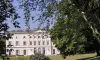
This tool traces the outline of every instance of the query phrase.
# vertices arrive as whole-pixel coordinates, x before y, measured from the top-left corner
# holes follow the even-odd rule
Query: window
[[[41,34],[41,32],[38,33]]]
[[[32,52],[32,49],[29,50]]]
[[[49,41],[47,41],[47,45],[49,45]]]
[[[38,53],[41,53],[41,48],[38,48]]]
[[[26,55],[26,50],[23,50],[23,54]]]
[[[32,41],[30,41],[30,45],[32,45]]]
[[[44,39],[44,36],[42,36],[42,39]]]
[[[19,45],[19,41],[16,41],[16,46],[18,46]]]
[[[46,36],[47,38],[49,37],[47,36]]]
[[[19,55],[19,50],[16,50],[16,55]]]
[[[36,48],[34,48],[34,55],[36,52]]]
[[[45,48],[43,46],[43,50],[42,48],[43,51],[43,54],[45,54]]]
[[[8,45],[11,45],[12,44],[12,40],[11,42],[10,40]]]
[[[17,35],[16,38],[17,40]]]
[[[24,35],[23,38],[26,38]]]
[[[49,38],[48,34],[47,37],[48,38]]]
[[[9,50],[9,57],[11,54],[11,50]]]
[[[45,35],[46,38],[48,38],[48,35]]]
[[[34,41],[34,45],[36,45],[36,41]]]
[[[32,36],[29,37],[32,38]]]
[[[40,36],[37,37],[40,38]]]
[[[55,54],[55,49],[53,49],[53,54]]]
[[[43,41],[43,46],[45,43],[45,41]]]
[[[6,49],[7,52],[9,52],[9,49]]]
[[[10,38],[13,39],[13,37]]]
[[[23,45],[26,45],[26,41],[25,42],[24,40]]]
[[[36,36],[33,37],[36,38]]]
[[[40,41],[38,41],[38,45],[40,45]]]

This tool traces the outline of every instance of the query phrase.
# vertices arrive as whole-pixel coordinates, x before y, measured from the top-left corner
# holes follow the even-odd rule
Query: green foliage
[[[32,55],[30,56],[30,60],[50,60],[50,58],[42,54],[38,53],[34,54],[36,55]]]
[[[63,56],[64,58],[67,54],[68,56],[68,52],[73,51],[79,52],[83,52],[85,50],[83,48],[86,41],[86,40],[85,36],[81,33],[79,29],[79,25],[77,21],[76,23],[74,19],[73,21],[66,18],[58,18],[57,22],[56,23],[52,29],[51,30],[51,39],[59,50],[60,50],[60,52]]]
[[[93,35],[98,41],[99,43],[99,38],[100,34],[99,31],[99,27],[98,26],[100,25],[99,21],[100,17],[99,14],[100,10],[99,6],[100,8],[100,1],[98,0],[85,0],[87,1],[81,0],[72,0],[72,2],[75,6],[76,9],[77,7],[77,11],[78,9],[81,14],[82,18],[84,18],[84,20],[88,25],[89,27],[92,31]],[[96,21],[95,22],[95,20],[96,20]]]
[[[5,44],[4,40],[0,40],[0,55],[5,53],[6,49],[5,51]]]
[[[47,26],[51,25],[49,23],[51,23],[52,18],[56,18],[56,24],[55,24],[53,29],[51,29],[51,38],[53,42],[54,42],[56,46],[60,51],[63,56],[66,56],[67,54],[67,52],[71,51],[75,50],[73,51],[80,52],[78,51],[82,52],[84,51],[84,47],[91,45],[93,45],[98,46],[100,42],[100,27],[99,29],[100,21],[100,0],[63,0],[59,1],[55,0],[39,0],[41,1],[35,0],[30,1],[34,3],[31,4],[35,4],[32,8],[36,7],[35,8],[34,10],[36,10],[36,9],[38,5],[39,11],[40,11],[44,12],[41,14],[39,19],[40,23],[44,23],[45,21],[48,22],[50,22],[46,24],[48,25]],[[26,6],[30,7],[28,9],[32,6],[27,5],[27,6],[24,5],[24,7],[28,7]],[[26,11],[27,14],[31,13],[29,11],[29,13]],[[29,1],[25,2],[28,3],[29,3]],[[27,0],[23,0],[25,1]],[[29,17],[28,15],[27,17]],[[29,19],[28,20],[29,22]]]
[[[96,46],[98,47],[94,49],[94,50],[96,49],[97,51],[100,50],[98,46],[99,46],[100,42],[100,27],[99,29],[100,21],[99,23],[100,18],[99,14],[100,10],[100,1],[98,0],[61,0],[56,6],[57,10],[59,14],[60,15],[55,16],[57,17],[57,20],[55,21],[57,21],[54,27],[51,31],[51,37],[53,40],[54,43],[55,41],[56,46],[61,52],[62,55],[66,55],[66,52],[72,50],[70,49],[76,48],[74,49],[80,51],[85,50],[83,49],[87,47],[89,48],[88,46],[90,45],[96,47]],[[74,41],[75,43],[77,45],[74,45]],[[61,21],[63,20],[64,22]],[[77,48],[79,49],[76,49]]]
[[[19,17],[14,8],[12,4],[12,1],[8,0],[0,0],[0,55],[6,53],[5,51],[6,49],[4,48],[6,48],[5,44],[5,40],[9,40],[7,39],[11,38],[11,35],[8,31],[9,27],[10,28],[7,23],[7,18],[11,18],[12,20],[11,21],[15,28],[20,28],[19,25],[20,24],[16,21],[17,17],[18,19]]]

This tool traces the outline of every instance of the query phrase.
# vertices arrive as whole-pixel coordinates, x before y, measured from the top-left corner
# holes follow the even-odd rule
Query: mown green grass
[[[29,60],[29,57],[27,56],[21,56],[17,57],[10,57],[11,60]]]
[[[67,56],[66,59],[63,59],[60,55],[54,56],[49,56],[51,60],[100,60],[100,55],[99,57],[95,56],[97,55],[93,53],[91,54],[77,54],[73,56]],[[9,58],[12,60],[29,60],[29,58],[30,57],[26,56],[14,57],[16,56],[12,57]]]
[[[73,56],[71,55],[72,56],[67,56],[65,60],[77,60],[90,57],[94,57],[95,56],[94,52],[93,54],[77,54]],[[64,60],[60,55],[58,56],[50,56],[51,60]]]

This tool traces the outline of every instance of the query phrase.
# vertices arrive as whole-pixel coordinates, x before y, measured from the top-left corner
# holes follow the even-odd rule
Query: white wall
[[[14,34],[12,37],[14,38],[8,40],[7,42],[6,40],[6,46],[7,46],[9,41],[12,41],[12,45],[14,45],[10,48],[7,47],[7,49],[13,49],[12,54],[12,55],[16,55],[16,50],[19,50],[20,52],[19,56],[20,55],[23,55],[23,50],[26,50],[27,51],[26,55],[30,55],[34,54],[34,47],[36,47],[38,51],[39,46],[41,49],[41,51],[44,46],[45,50],[45,55],[51,55],[52,54],[51,51],[51,46],[52,46],[54,50],[55,48],[55,55],[60,53],[59,52],[54,46],[55,45],[51,45],[51,42],[50,35],[48,35],[48,38],[46,38],[42,39],[43,34],[41,33],[37,33],[40,32],[46,32],[44,31],[39,30],[34,33],[28,34],[29,33],[25,34],[20,34],[22,33],[18,34]],[[19,41],[19,45],[17,47],[16,45],[16,41]],[[23,41],[26,41],[26,45],[23,45]],[[32,45],[30,45],[30,41],[32,41]],[[34,45],[34,41],[36,41],[36,45]],[[40,41],[40,45],[38,45],[38,41]],[[43,46],[43,41],[45,41],[45,43]],[[49,41],[49,43],[47,46],[47,41]],[[28,38],[31,36],[32,36],[32,38]],[[22,37],[25,36],[25,38]],[[36,36],[36,38],[33,37]],[[37,37],[40,36],[40,38]],[[7,54],[9,54],[8,51]],[[47,34],[46,33],[46,35],[47,35]],[[17,37],[17,38],[16,39],[16,37]]]

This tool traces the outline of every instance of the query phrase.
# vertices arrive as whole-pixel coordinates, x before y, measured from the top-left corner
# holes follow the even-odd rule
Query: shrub
[[[37,53],[35,55],[31,55],[30,58],[30,60],[49,60],[51,59],[43,54]]]

